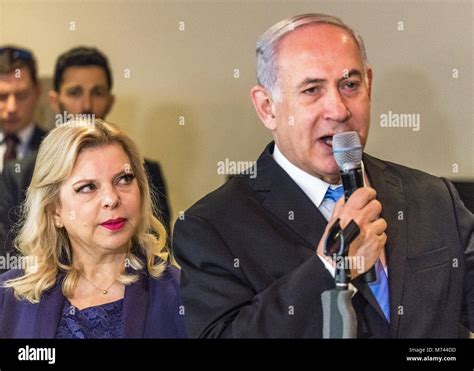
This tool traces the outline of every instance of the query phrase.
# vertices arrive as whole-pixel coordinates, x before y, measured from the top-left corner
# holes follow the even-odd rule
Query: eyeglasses
[[[27,50],[19,48],[7,47],[5,48],[0,48],[0,57],[4,57],[9,59],[8,60],[12,62],[15,61],[19,60],[26,61],[32,60],[33,58],[32,53]]]

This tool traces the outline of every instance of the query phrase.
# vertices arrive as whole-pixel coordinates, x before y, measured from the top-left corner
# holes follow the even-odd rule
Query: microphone
[[[344,191],[345,200],[347,201],[349,198],[357,189],[365,186],[362,168],[362,146],[358,134],[353,131],[334,135],[332,144],[333,146],[333,154],[336,162],[340,170],[340,174]],[[363,274],[362,277],[366,283],[376,281],[376,276],[375,265],[370,270]]]

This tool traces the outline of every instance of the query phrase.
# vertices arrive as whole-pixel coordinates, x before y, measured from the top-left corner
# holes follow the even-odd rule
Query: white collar
[[[329,187],[334,188],[338,187],[340,185],[332,185],[308,173],[291,163],[280,151],[275,142],[273,157],[277,163],[304,192],[316,206],[319,208]]]
[[[16,134],[22,145],[28,143],[32,136],[35,127],[34,123],[30,123],[30,124],[21,130],[17,133]],[[0,143],[3,142],[5,135],[3,132],[0,132]]]

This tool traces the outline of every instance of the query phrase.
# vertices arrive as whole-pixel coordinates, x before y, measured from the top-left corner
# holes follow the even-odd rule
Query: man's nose
[[[340,90],[335,88],[328,90],[325,96],[324,111],[324,119],[339,122],[344,122],[352,115],[347,107],[343,97],[341,95]]]
[[[6,110],[8,113],[12,113],[16,111],[17,105],[15,94],[10,94],[7,99],[6,106]]]
[[[85,94],[82,101],[82,112],[90,112],[92,108],[92,99],[90,95],[86,94]]]

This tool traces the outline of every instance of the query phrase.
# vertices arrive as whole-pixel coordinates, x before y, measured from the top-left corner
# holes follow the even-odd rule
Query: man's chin
[[[2,122],[4,123],[0,123],[0,130],[6,135],[18,133],[22,128],[22,124],[19,122]]]
[[[313,168],[313,173],[319,178],[324,180],[325,181],[331,180],[331,184],[332,182],[333,184],[336,179],[338,183],[339,182],[340,176],[339,168],[338,167],[333,158],[327,162],[323,164],[319,163],[314,165]]]

